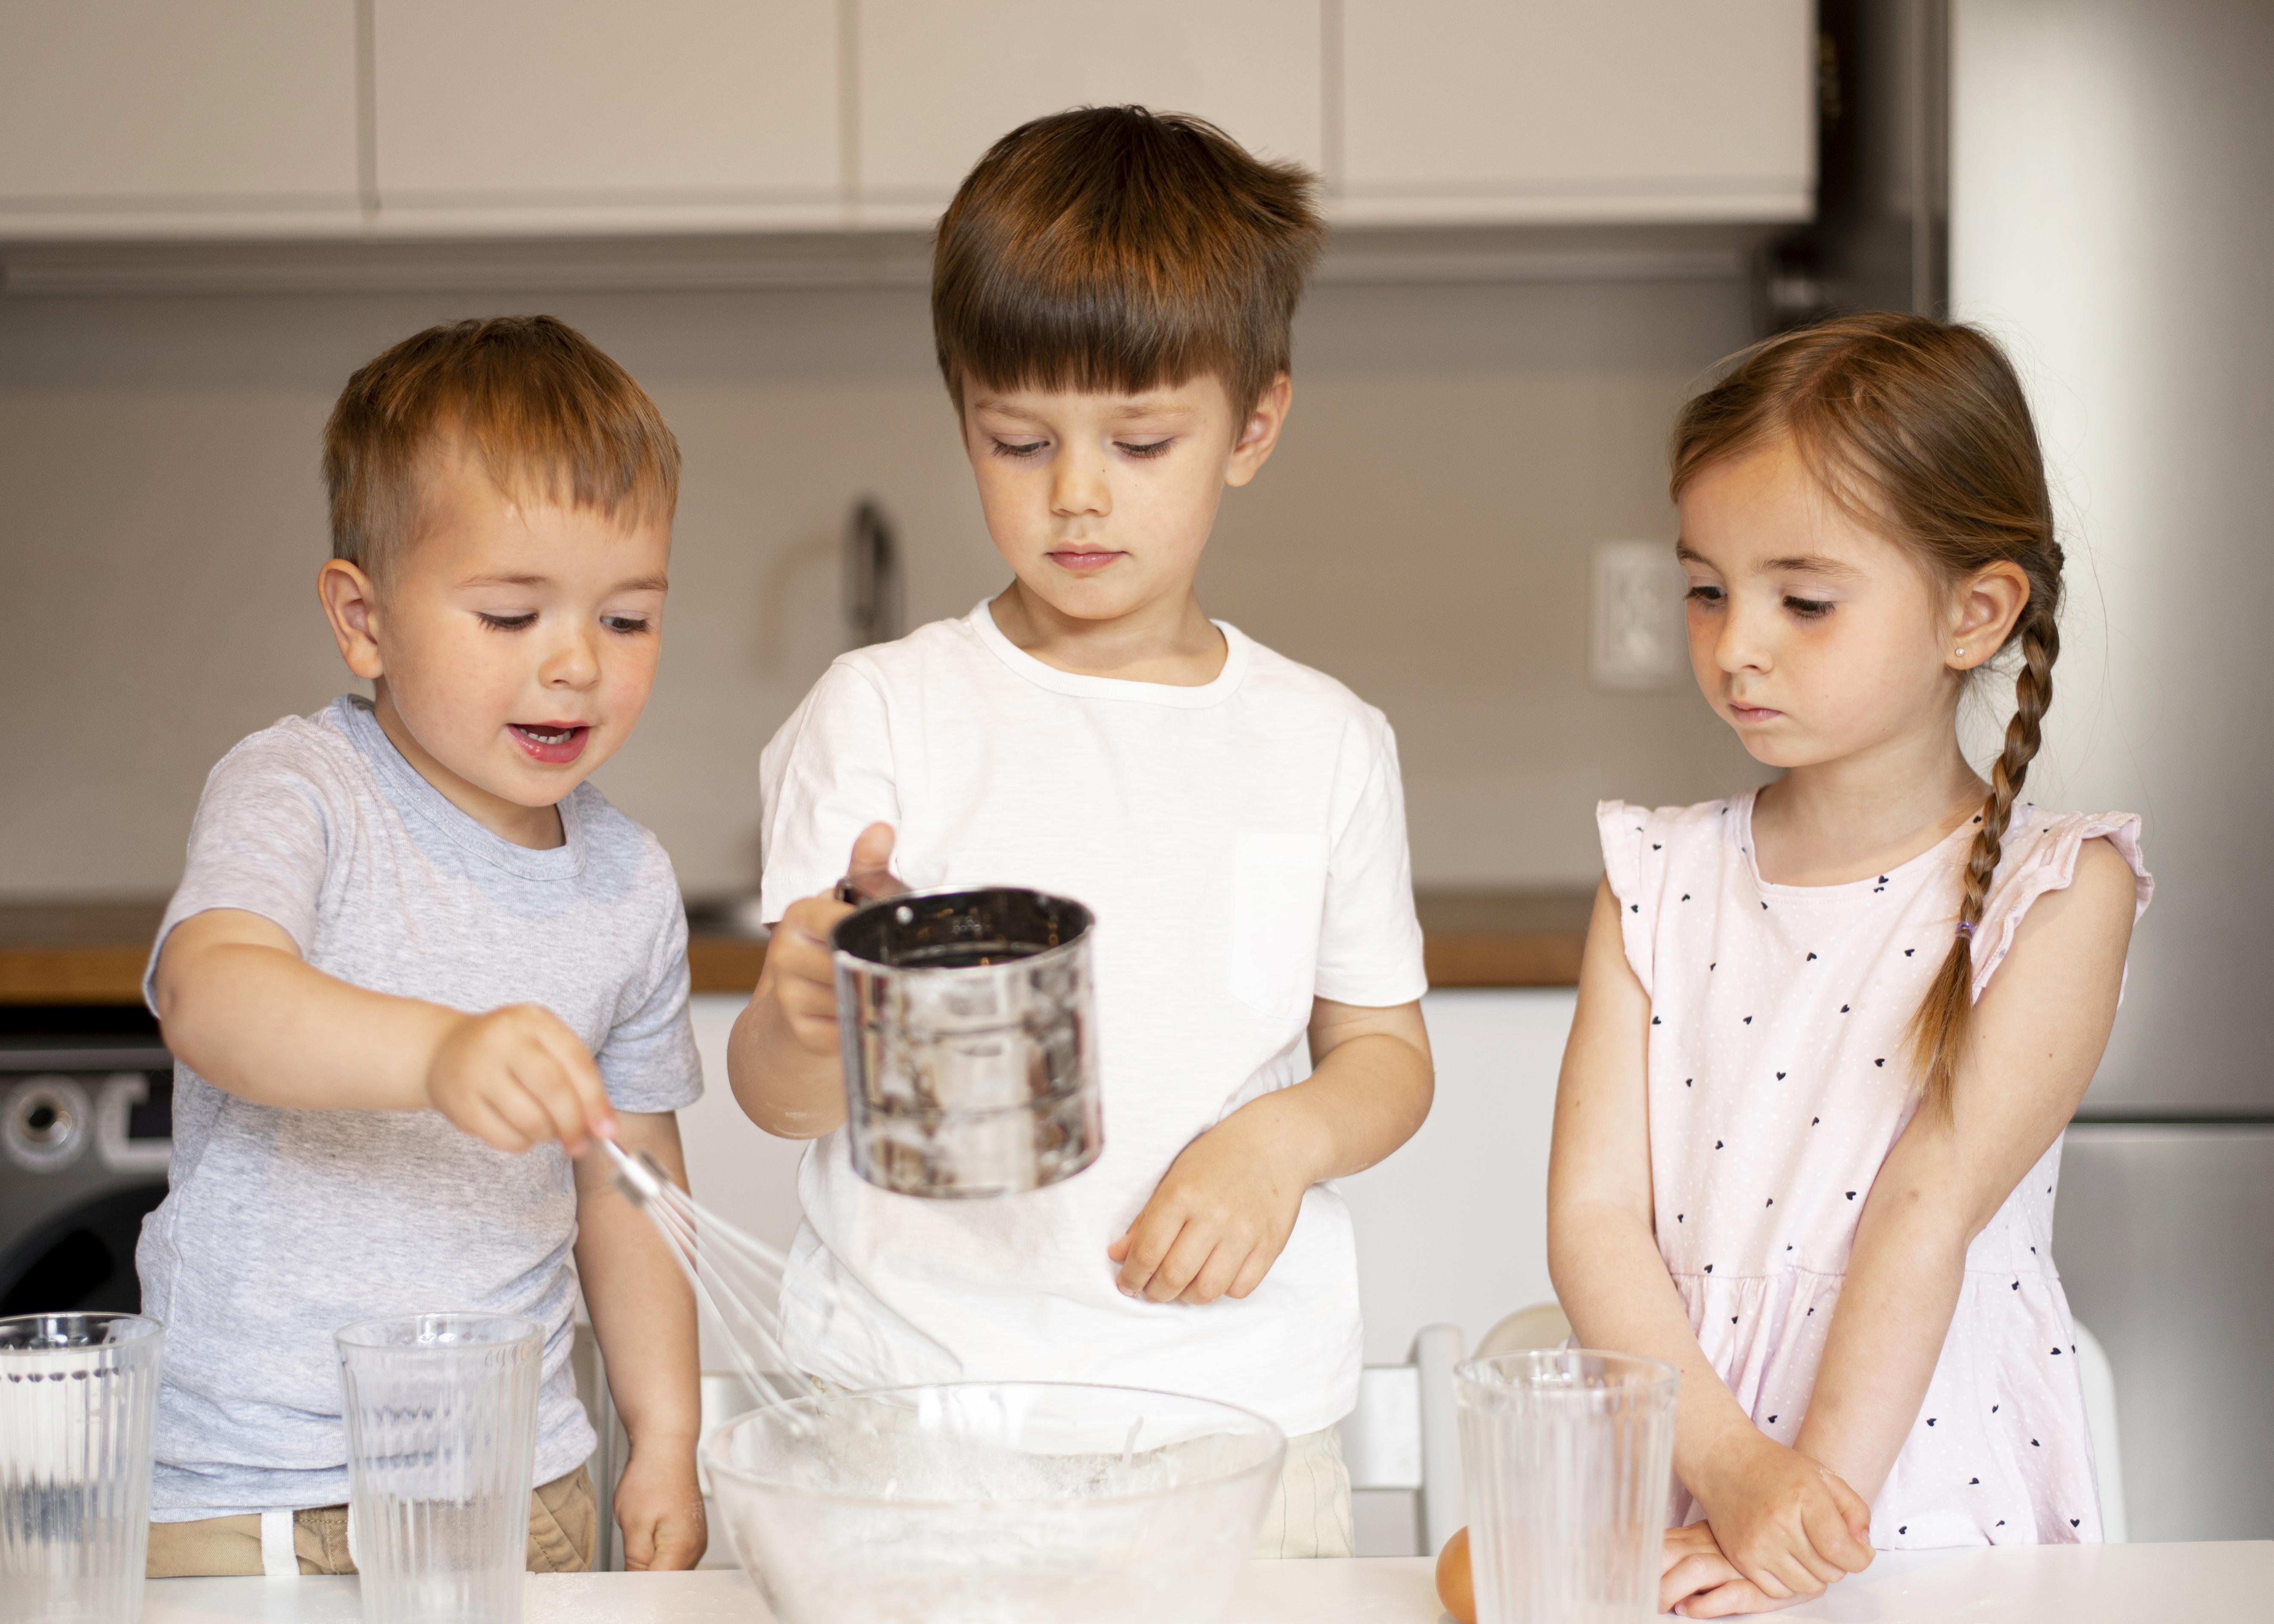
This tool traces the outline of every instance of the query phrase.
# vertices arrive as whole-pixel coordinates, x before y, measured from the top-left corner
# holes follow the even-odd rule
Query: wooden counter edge
[[[1425,966],[1432,989],[1572,987],[1577,985],[1585,938],[1561,933],[1523,935],[1446,933],[1425,936]]]
[[[1432,989],[1545,988],[1577,986],[1585,938],[1560,932],[1522,935],[1491,933],[1445,933],[1425,937],[1425,966]],[[689,943],[692,989],[698,993],[747,992],[755,985],[764,959],[764,944],[749,939],[695,937]]]
[[[139,1004],[141,1001],[141,977],[149,953],[147,947],[0,947],[0,1004]]]
[[[1576,985],[1583,939],[1558,934],[1527,936],[1451,934],[1429,936],[1425,943],[1425,963],[1433,989],[1556,987]],[[0,1004],[139,1004],[144,948],[0,948]],[[689,942],[691,989],[697,993],[747,993],[755,986],[764,959],[764,943],[746,938],[697,937]]]
[[[747,996],[754,989],[764,960],[766,947],[764,941],[746,937],[692,936],[688,949],[692,990],[697,993],[738,993]]]
[[[1576,985],[1584,941],[1585,898],[1554,897],[1526,901],[1507,927],[1480,929],[1476,900],[1457,898],[1437,929],[1425,929],[1425,960],[1431,986],[1442,989],[1528,988]],[[17,943],[0,946],[0,1004],[138,1004],[147,947],[139,942],[96,940],[24,941],[19,935]],[[764,960],[763,940],[700,930],[689,939],[691,989],[698,993],[747,993],[754,987]],[[1439,897],[1423,896],[1424,918],[1445,906]]]

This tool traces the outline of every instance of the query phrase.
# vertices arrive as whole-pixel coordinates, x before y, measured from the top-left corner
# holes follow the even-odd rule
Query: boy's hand
[[[889,823],[878,823],[869,825],[856,838],[849,856],[844,883],[848,884],[866,901],[898,895],[909,889],[891,871],[891,861],[896,842],[895,830]]]
[[[1208,1304],[1224,1296],[1243,1299],[1259,1285],[1284,1248],[1296,1222],[1302,1197],[1313,1181],[1298,1166],[1276,1113],[1256,1109],[1269,1100],[1253,1102],[1191,1142],[1178,1157],[1128,1230],[1108,1246],[1108,1258],[1122,1267],[1116,1284],[1125,1294],[1161,1303]]]
[[[497,1149],[517,1154],[556,1138],[571,1156],[581,1155],[592,1136],[614,1137],[616,1122],[595,1063],[584,1044],[560,1019],[541,1006],[511,1005],[478,1015],[457,1015],[446,1028],[428,1063],[424,1084],[427,1102],[455,1125]]]
[[[771,933],[761,977],[753,993],[753,1004],[771,1006],[777,1029],[785,1029],[798,1049],[816,1057],[834,1059],[840,1052],[833,959],[829,936],[837,922],[854,910],[826,893],[792,902]]]
[[[1874,1556],[1870,1542],[1871,1509],[1846,1482],[1810,1458],[1747,1428],[1716,1455],[1710,1479],[1690,1486],[1707,1515],[1713,1540],[1721,1554],[1767,1606],[1814,1596],[1848,1574],[1867,1568]],[[1740,1593],[1709,1613],[1693,1605],[1691,1617],[1748,1610]]]
[[[832,931],[854,909],[832,891],[791,903],[772,934],[753,1002],[772,1002],[779,1020],[798,1047],[811,1056],[834,1060],[840,1053]],[[844,881],[869,899],[893,895],[906,889],[889,869],[895,833],[890,824],[871,824],[855,839]]]
[[[614,1515],[622,1536],[626,1568],[630,1571],[688,1569],[697,1564],[707,1548],[707,1525],[695,1466],[695,1440],[651,1440],[636,1443],[614,1494]]]

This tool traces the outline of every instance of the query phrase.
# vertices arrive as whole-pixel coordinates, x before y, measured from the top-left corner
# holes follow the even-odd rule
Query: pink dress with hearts
[[[1798,1437],[1862,1209],[1875,1176],[1917,1106],[1902,1034],[1951,942],[1971,822],[1917,858],[1879,876],[1841,885],[1798,888],[1762,882],[1752,857],[1751,793],[1729,801],[1653,811],[1607,801],[1597,809],[1608,882],[1620,904],[1625,954],[1651,998],[1647,1091],[1657,1241],[1706,1357],[1763,1432],[1787,1445]],[[2099,1541],[2102,1525],[2069,1312],[2051,1251],[2060,1147],[2056,1141],[1969,1247],[1964,1285],[1924,1402],[1873,1507],[1872,1544],[1884,1548]],[[2018,807],[1976,939],[1974,996],[1980,998],[2035,899],[2070,883],[2082,841],[2105,837],[2134,868],[2140,911],[2151,894],[2135,816],[2052,813]],[[1703,1515],[1677,1486],[1673,1522]]]

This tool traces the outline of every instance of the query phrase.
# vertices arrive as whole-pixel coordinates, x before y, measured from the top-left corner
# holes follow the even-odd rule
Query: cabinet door
[[[465,232],[837,226],[841,223],[836,4],[826,0],[373,0],[377,179],[382,230]]]
[[[1344,0],[1341,218],[1353,222],[1781,220],[1804,217],[1813,209],[1815,26],[1809,0]]]
[[[354,227],[358,207],[355,0],[0,0],[0,234],[9,237],[223,234]]]
[[[1261,155],[1321,163],[1320,0],[1159,0],[1138,7],[1095,0],[1003,0],[982,7],[930,0],[859,0],[859,169],[862,219],[870,224],[929,224],[971,166],[997,139],[1031,117],[1079,105],[1133,102],[1208,118]]]

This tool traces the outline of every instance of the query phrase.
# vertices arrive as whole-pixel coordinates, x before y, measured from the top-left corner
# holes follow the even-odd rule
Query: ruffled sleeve
[[[1653,993],[1656,894],[1644,881],[1644,857],[1652,813],[1620,801],[1599,802],[1596,814],[1608,884],[1619,903],[1623,943],[1627,959],[1646,994]]]
[[[2008,833],[1999,869],[1977,932],[1973,994],[1977,1001],[2012,945],[2023,918],[2038,897],[2070,886],[2082,845],[2091,838],[2105,838],[2124,858],[2135,876],[2135,923],[2143,914],[2153,895],[2153,879],[2145,867],[2141,841],[2142,819],[2129,813],[2050,813],[2030,807],[2026,824]]]

